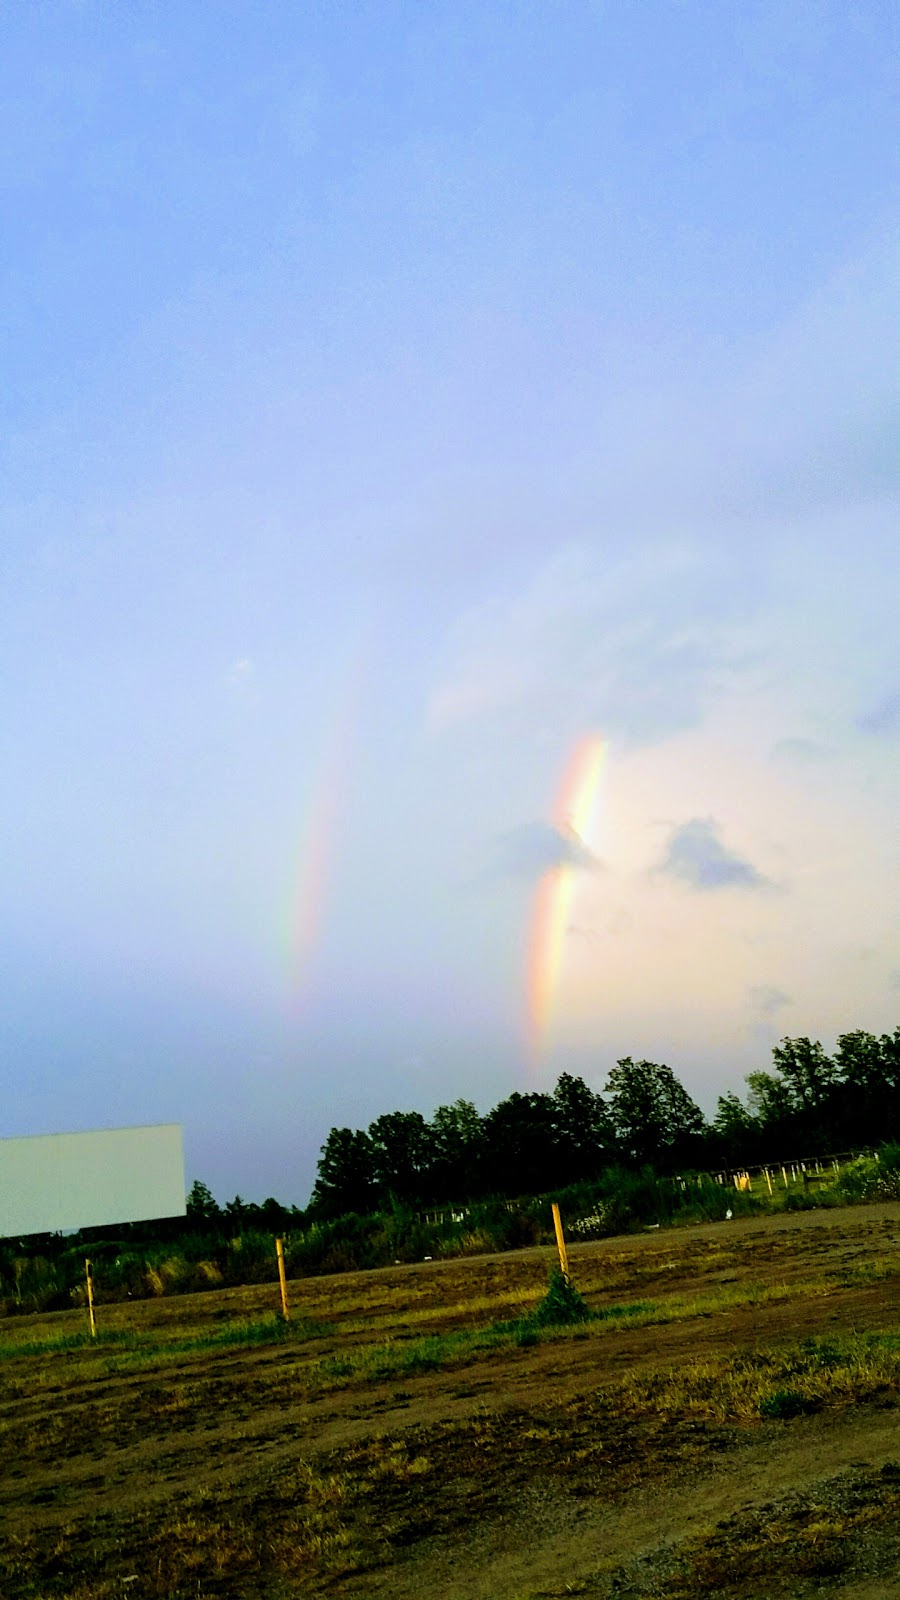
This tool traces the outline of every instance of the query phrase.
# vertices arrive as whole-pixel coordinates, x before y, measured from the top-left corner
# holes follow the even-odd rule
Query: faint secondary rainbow
[[[324,760],[315,782],[305,825],[290,914],[289,949],[289,984],[292,996],[297,998],[304,988],[313,954],[321,935],[332,873],[339,819],[348,779],[352,726],[350,717],[341,717],[329,740]]]
[[[325,925],[342,815],[350,788],[351,770],[365,690],[371,667],[371,651],[362,644],[345,679],[343,691],[325,741],[321,759],[311,784],[296,865],[291,876],[291,895],[288,913],[288,984],[291,1000],[299,1002],[308,986],[311,965]]]
[[[529,947],[527,983],[527,1017],[529,1052],[532,1063],[539,1060],[544,1051],[559,989],[578,869],[577,861],[564,861],[548,869],[541,878],[535,894]],[[561,838],[590,852],[600,784],[608,746],[599,736],[592,734],[580,738],[570,756],[559,787],[551,819]]]

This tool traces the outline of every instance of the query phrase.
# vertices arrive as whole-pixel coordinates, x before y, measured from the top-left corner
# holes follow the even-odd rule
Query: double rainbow
[[[530,1058],[534,1064],[543,1055],[557,999],[564,960],[566,938],[576,887],[577,861],[556,864],[542,875],[535,896],[528,957],[527,990],[527,1029]],[[557,831],[575,846],[590,850],[600,782],[607,754],[608,744],[595,734],[582,737],[569,757],[550,818]]]

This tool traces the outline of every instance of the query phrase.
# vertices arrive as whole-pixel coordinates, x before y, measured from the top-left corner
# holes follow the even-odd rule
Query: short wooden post
[[[286,1281],[284,1259],[283,1242],[281,1237],[277,1237],[275,1242],[279,1276],[282,1309],[282,1313],[285,1321],[289,1320],[289,1310],[287,1298]]]
[[[773,1188],[770,1171],[767,1167],[765,1170],[765,1175],[768,1187],[769,1194],[773,1195]]]
[[[88,1311],[91,1337],[95,1339],[97,1331],[94,1308],[93,1287],[91,1269],[91,1263],[89,1258],[85,1258],[85,1265]]]
[[[558,1203],[552,1202],[552,1211],[561,1272],[568,1284],[569,1278],[569,1269],[567,1251]]]

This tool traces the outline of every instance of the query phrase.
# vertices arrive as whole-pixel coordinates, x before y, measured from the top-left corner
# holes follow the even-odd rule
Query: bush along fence
[[[826,1157],[808,1157],[735,1168],[726,1167],[713,1172],[696,1174],[700,1181],[707,1180],[745,1192],[752,1191],[754,1178],[766,1186],[771,1196],[779,1184],[786,1192],[794,1183],[807,1187],[811,1184],[832,1181],[835,1177],[840,1178],[842,1171],[853,1163],[867,1159],[879,1161],[878,1153],[871,1150],[846,1152]],[[685,1187],[689,1179],[679,1178],[679,1182]]]
[[[570,1241],[581,1242],[656,1226],[681,1225],[761,1213],[900,1198],[900,1146],[885,1146],[879,1151],[708,1172],[661,1175],[650,1169],[610,1168],[595,1179],[533,1197],[487,1200],[417,1214],[397,1204],[388,1211],[310,1221],[290,1218],[280,1234],[261,1227],[208,1227],[173,1235],[170,1222],[161,1226],[170,1236],[154,1241],[144,1223],[137,1238],[127,1230],[88,1230],[82,1236],[0,1241],[0,1315],[87,1306],[85,1258],[90,1257],[94,1304],[254,1284],[272,1283],[311,1276],[555,1244],[551,1205],[559,1205]]]

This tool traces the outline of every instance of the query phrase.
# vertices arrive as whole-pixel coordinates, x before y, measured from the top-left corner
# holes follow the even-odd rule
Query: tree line
[[[235,1198],[221,1207],[202,1181],[193,1183],[185,1216],[86,1229],[77,1236],[48,1235],[0,1241],[0,1315],[82,1304],[85,1254],[90,1254],[100,1301],[275,1281],[273,1234],[282,1235],[289,1276],[346,1271],[553,1242],[548,1200],[558,1199],[574,1239],[601,1238],[639,1226],[705,1221],[767,1208],[768,1196],[702,1180],[703,1172],[878,1147],[878,1157],[850,1162],[824,1187],[791,1186],[776,1197],[786,1209],[900,1197],[900,1032],[895,1034],[843,1033],[829,1057],[817,1040],[784,1038],[774,1050],[772,1071],[749,1074],[745,1098],[726,1092],[708,1121],[667,1065],[625,1057],[610,1071],[602,1095],[578,1078],[564,1073],[550,1093],[511,1094],[483,1116],[466,1100],[438,1108],[429,1121],[416,1112],[394,1112],[375,1119],[365,1131],[333,1127],[323,1147],[312,1198],[307,1208]]]
[[[900,1027],[880,1037],[858,1029],[839,1036],[832,1056],[808,1037],[785,1038],[772,1050],[773,1070],[750,1073],[744,1100],[731,1091],[719,1097],[714,1117],[708,1121],[668,1065],[624,1057],[609,1071],[602,1094],[581,1079],[564,1072],[551,1092],[513,1093],[482,1116],[466,1099],[438,1108],[429,1121],[420,1112],[396,1111],[379,1116],[365,1129],[332,1127],[322,1148],[308,1213],[319,1218],[369,1214],[393,1205],[424,1208],[487,1197],[543,1193],[596,1177],[605,1167],[652,1168],[658,1173],[772,1162],[792,1157],[862,1148],[900,1139]]]

